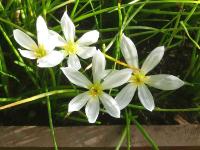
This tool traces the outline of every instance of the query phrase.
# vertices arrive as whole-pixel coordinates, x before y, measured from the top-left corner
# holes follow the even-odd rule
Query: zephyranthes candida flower
[[[78,57],[78,56],[84,59],[86,59],[92,57],[96,51],[96,47],[94,46],[89,46],[92,44],[96,43],[99,37],[99,32],[95,30],[90,31],[85,33],[81,38],[76,41],[75,40],[75,27],[73,23],[66,12],[65,12],[62,17],[61,20],[61,25],[63,33],[64,33],[65,39],[62,38],[62,37],[55,33],[55,36],[57,36],[57,40],[53,41],[58,44],[56,45],[60,47],[61,47],[65,56],[68,56],[68,67],[72,67],[77,70],[79,70],[81,67],[80,61]]]
[[[147,75],[147,73],[151,71],[161,60],[164,54],[164,46],[161,46],[154,49],[148,56],[145,60],[140,70],[139,68],[138,61],[138,56],[136,48],[133,42],[127,37],[123,34],[122,36],[121,45],[121,50],[124,57],[128,65],[131,66],[138,68],[134,70],[131,77],[128,82],[130,82],[117,94],[116,98],[115,98],[120,108],[121,109],[125,108],[130,102],[132,99],[135,93],[136,89],[138,89],[138,96],[140,101],[146,109],[150,110],[151,111],[153,110],[155,106],[153,97],[146,85],[148,85],[155,88],[163,90],[174,90],[179,88],[184,85],[184,82],[177,77],[172,75],[165,74],[151,75]]]
[[[50,30],[48,30],[47,26],[44,20],[40,15],[37,19],[36,25],[37,31],[37,38],[38,44],[35,43],[34,40],[25,33],[22,31],[17,29],[13,31],[14,37],[18,44],[19,44],[24,48],[27,50],[23,50],[19,49],[20,54],[24,57],[31,59],[37,59],[37,66],[40,67],[53,67],[57,65],[62,61],[64,57],[62,53],[58,51],[54,50],[55,46],[53,39],[51,35]]]
[[[103,104],[105,108],[107,113],[114,117],[119,118],[120,116],[120,109],[118,105],[114,99],[109,95],[104,92],[104,90],[108,90],[119,86],[127,82],[128,80],[131,76],[131,69],[115,70],[105,70],[106,63],[104,55],[99,51],[97,51],[93,57],[92,62],[92,68],[93,82],[90,81],[80,72],[71,67],[61,68],[63,72],[69,80],[70,81],[74,84],[83,88],[85,88],[89,91],[83,92],[85,93],[80,94],[71,100],[68,106],[68,112],[78,111],[85,105],[86,105],[85,110],[86,115],[90,123],[94,123],[96,120],[98,116],[100,107],[99,101]]]

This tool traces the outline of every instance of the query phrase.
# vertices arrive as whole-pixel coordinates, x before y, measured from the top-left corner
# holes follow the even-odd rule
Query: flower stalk
[[[105,58],[109,59],[109,60],[114,62],[125,67],[129,68],[133,70],[133,72],[137,72],[141,70],[133,66],[131,66],[125,63],[114,58],[110,56],[105,53],[103,53],[105,57]]]
[[[46,97],[50,96],[55,95],[66,93],[71,93],[76,91],[69,89],[63,89],[61,90],[56,90],[48,92],[43,93],[27,98],[11,103],[0,107],[0,110],[2,110],[17,106],[23,104],[30,102]]]

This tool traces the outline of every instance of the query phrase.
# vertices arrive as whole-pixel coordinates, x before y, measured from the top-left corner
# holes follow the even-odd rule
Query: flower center
[[[38,49],[37,47],[34,51],[35,56],[38,58],[39,58],[43,57],[47,55],[47,53],[44,47],[44,46],[41,45],[41,47],[40,45]]]
[[[149,78],[149,77],[144,75],[143,73],[139,72],[135,73],[131,76],[131,77],[129,81],[133,83],[135,84],[133,85],[137,84],[135,85],[140,85],[145,83],[148,82]]]
[[[76,54],[77,50],[77,44],[75,42],[71,41],[69,41],[69,43],[68,41],[64,47],[65,52],[68,54]]]
[[[89,94],[94,97],[96,96],[100,96],[102,93],[102,87],[100,83],[95,83],[97,84],[92,84],[89,89]]]

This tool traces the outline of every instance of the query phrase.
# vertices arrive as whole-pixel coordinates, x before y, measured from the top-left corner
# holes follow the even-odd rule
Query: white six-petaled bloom
[[[68,62],[67,60],[68,66],[68,67],[72,67],[78,70],[81,68],[80,60],[79,60],[78,56],[84,59],[86,59],[92,57],[96,51],[97,51],[95,46],[89,46],[92,44],[96,43],[99,37],[99,32],[96,30],[89,31],[82,35],[82,37],[75,42],[75,27],[72,21],[66,12],[65,12],[62,17],[61,20],[61,25],[63,33],[64,33],[65,39],[64,39],[58,34],[52,32],[52,36],[54,33],[54,37],[58,37],[54,41],[57,45],[57,46],[62,48],[63,50],[63,54],[66,56],[68,56]]]
[[[62,53],[58,51],[54,50],[55,46],[53,39],[51,35],[50,30],[48,30],[47,26],[44,20],[40,15],[37,19],[36,25],[37,31],[37,37],[38,45],[36,44],[34,40],[25,33],[23,31],[16,29],[13,31],[14,37],[18,44],[20,44],[20,45],[27,50],[24,50],[18,49],[21,55],[24,57],[31,59],[37,59],[37,66],[40,67],[53,67],[57,65],[62,61],[64,57]]]
[[[120,86],[128,81],[131,76],[132,71],[131,69],[115,70],[105,70],[105,67],[106,63],[104,55],[99,51],[97,51],[94,55],[92,61],[92,67],[93,83],[86,78],[82,73],[70,67],[62,67],[61,69],[67,78],[74,84],[83,88],[85,88],[89,90],[85,92],[81,94],[80,94],[71,100],[68,106],[68,112],[79,111],[86,103],[85,112],[87,117],[90,123],[94,123],[96,120],[98,116],[100,107],[99,100],[103,104],[105,108],[107,113],[114,117],[119,118],[120,116],[120,109],[118,105],[114,99],[109,95],[102,90],[106,90],[114,88]]]
[[[164,46],[161,46],[156,48],[148,55],[143,64],[140,70],[139,68],[138,61],[138,56],[136,48],[133,42],[127,37],[123,34],[122,36],[121,45],[121,50],[127,64],[135,67],[139,69],[137,70],[133,71],[132,75],[128,82],[129,82],[117,95],[115,99],[117,102],[120,108],[121,109],[125,108],[130,102],[132,99],[135,93],[136,89],[138,89],[138,96],[140,101],[146,109],[150,110],[151,111],[153,110],[155,106],[153,97],[146,85],[146,84],[152,87],[163,90],[174,90],[179,88],[184,85],[184,81],[180,80],[178,77],[171,75],[165,74],[151,75],[147,75],[147,73],[153,69],[161,60],[164,54]]]

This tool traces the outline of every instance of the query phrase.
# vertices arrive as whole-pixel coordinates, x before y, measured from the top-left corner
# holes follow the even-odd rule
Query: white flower
[[[38,46],[34,41],[34,40],[22,31],[17,29],[13,31],[14,37],[18,44],[20,44],[26,50],[18,49],[21,55],[24,57],[31,59],[37,59],[37,66],[40,67],[53,67],[57,65],[63,60],[64,56],[61,52],[57,51],[54,50],[55,46],[52,40],[48,29],[46,24],[44,20],[40,15],[37,19],[36,25],[37,31],[37,36]]]
[[[83,88],[85,88],[89,90],[85,92],[81,94],[80,94],[71,100],[68,106],[68,112],[78,111],[85,105],[86,105],[85,110],[86,115],[90,123],[94,123],[96,120],[98,116],[100,107],[99,100],[103,104],[108,114],[109,114],[114,117],[119,118],[120,116],[120,109],[116,102],[110,95],[106,94],[103,90],[106,90],[117,87],[127,82],[128,80],[131,76],[132,71],[130,69],[116,70],[105,70],[105,67],[106,63],[104,55],[99,51],[98,51],[94,54],[92,62],[92,67],[93,83],[86,78],[82,73],[70,67],[62,68],[61,69],[68,79],[74,84]]]
[[[138,96],[140,101],[146,109],[150,110],[151,111],[153,110],[155,106],[153,97],[146,85],[146,84],[155,88],[163,90],[174,90],[179,88],[184,85],[184,82],[177,77],[176,77],[172,75],[165,74],[151,75],[147,75],[147,73],[151,71],[161,60],[164,54],[164,46],[162,46],[154,49],[148,56],[144,62],[141,68],[137,71],[133,71],[133,73],[130,79],[129,80],[129,84],[124,87],[117,95],[116,98],[115,98],[120,108],[121,109],[125,108],[130,102],[132,99],[135,93],[136,89],[138,89]],[[138,63],[138,56],[136,48],[133,42],[127,37],[123,34],[122,36],[121,45],[121,50],[124,57],[129,66],[133,66],[137,68],[139,68]]]
[[[65,39],[64,39],[58,34],[54,32],[55,33],[51,32],[57,37],[57,40],[53,41],[60,47],[63,48],[63,53],[64,51],[65,56],[69,56],[68,59],[68,67],[72,67],[77,70],[79,70],[81,67],[80,61],[78,57],[78,56],[84,59],[86,59],[92,57],[96,51],[97,51],[95,46],[89,46],[92,44],[96,43],[99,37],[99,32],[95,30],[90,31],[85,33],[82,37],[75,42],[74,40],[75,38],[75,27],[73,23],[66,12],[65,12],[62,17],[61,20],[61,25],[63,33],[64,33]]]

